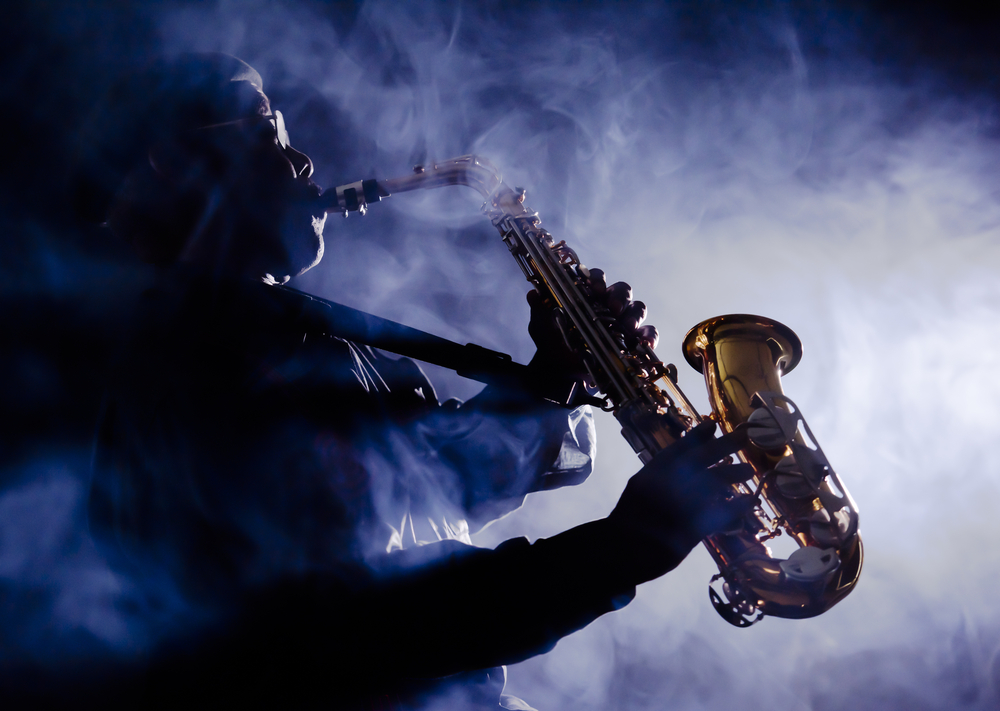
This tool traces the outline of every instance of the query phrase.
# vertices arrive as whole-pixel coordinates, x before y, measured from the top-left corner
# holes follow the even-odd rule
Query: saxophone
[[[798,407],[783,393],[780,377],[794,368],[802,356],[801,342],[791,329],[769,318],[733,313],[709,319],[690,329],[683,342],[683,355],[689,364],[704,375],[714,419],[727,434],[744,427],[750,444],[736,454],[755,471],[751,480],[733,485],[734,494],[755,496],[755,506],[738,531],[708,536],[703,542],[720,570],[709,582],[710,601],[723,618],[737,627],[748,627],[766,615],[787,618],[807,618],[823,613],[848,594],[859,578],[863,557],[856,504],[823,453]],[[571,248],[542,228],[539,216],[524,205],[525,191],[504,185],[498,169],[481,156],[467,155],[426,166],[416,166],[412,174],[385,180],[363,180],[323,193],[327,212],[366,212],[368,206],[394,193],[456,185],[472,186],[484,199],[483,209],[525,276],[555,313],[567,341],[582,358],[605,410],[614,413],[623,435],[644,464],[703,420],[677,385],[677,370],[655,356],[650,338],[628,343],[610,326],[614,320],[590,281],[590,271]],[[776,558],[767,542],[785,534],[799,547],[786,559]]]

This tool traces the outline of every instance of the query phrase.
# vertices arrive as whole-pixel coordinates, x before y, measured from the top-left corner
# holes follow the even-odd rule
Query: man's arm
[[[317,693],[332,693],[345,701],[472,669],[514,663],[551,649],[559,639],[631,601],[636,585],[675,568],[699,540],[710,532],[731,529],[747,512],[746,502],[724,500],[730,481],[747,473],[742,465],[708,468],[740,445],[733,436],[713,439],[714,427],[701,427],[675,447],[659,455],[634,476],[611,516],[530,544],[524,539],[510,540],[494,550],[475,549],[452,541],[387,556],[381,568],[344,568],[287,579],[260,591],[247,601],[237,621],[210,644],[199,645],[197,655],[176,654],[160,667],[159,678],[183,678],[187,684],[253,690],[262,698],[272,693],[287,701],[298,694],[315,700]],[[443,553],[430,562],[417,564],[411,557],[433,553]],[[183,696],[182,686],[169,691]]]

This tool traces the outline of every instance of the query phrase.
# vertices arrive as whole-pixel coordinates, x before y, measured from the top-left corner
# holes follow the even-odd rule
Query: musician
[[[715,439],[713,425],[700,426],[633,476],[610,516],[533,543],[515,538],[490,551],[470,546],[469,533],[520,505],[527,493],[581,482],[592,470],[594,433],[589,410],[568,411],[515,388],[488,388],[467,403],[441,402],[417,365],[338,338],[315,325],[301,296],[280,286],[322,259],[325,221],[308,156],[290,146],[283,119],[266,97],[259,74],[240,60],[222,55],[196,55],[161,63],[121,82],[85,130],[77,174],[77,206],[133,246],[139,258],[163,268],[158,282],[138,303],[108,392],[98,438],[90,511],[92,531],[117,570],[131,582],[143,705],[166,707],[209,703],[293,708],[321,703],[336,708],[416,708],[434,694],[449,694],[471,707],[498,708],[506,665],[549,650],[559,639],[631,600],[636,585],[672,570],[704,535],[729,527],[746,511],[744,502],[723,500],[729,481],[747,478],[742,466],[707,468],[740,447],[734,437]],[[529,329],[539,349],[530,366],[536,374],[577,378],[575,361],[535,299]],[[624,286],[615,286],[619,311],[629,306]],[[504,706],[525,709],[523,702],[505,696]]]

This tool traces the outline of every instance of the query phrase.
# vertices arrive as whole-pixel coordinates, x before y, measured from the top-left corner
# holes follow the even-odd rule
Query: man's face
[[[279,112],[271,113],[265,98],[265,115],[195,129],[184,137],[185,148],[197,159],[194,180],[205,199],[208,229],[230,241],[219,253],[229,267],[280,283],[307,270],[319,262],[323,253],[323,229],[327,215],[317,200],[322,190],[311,181],[313,167],[309,157],[291,146]]]

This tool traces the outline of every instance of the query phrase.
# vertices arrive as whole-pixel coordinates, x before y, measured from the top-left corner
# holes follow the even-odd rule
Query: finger
[[[644,325],[639,328],[637,333],[639,340],[645,343],[650,349],[655,349],[658,343],[658,332],[655,326],[651,325]]]
[[[545,308],[542,304],[543,297],[536,292],[528,292],[527,299],[531,309],[528,330],[529,335],[539,350],[548,353],[560,350],[563,346],[563,342],[556,319],[555,314],[552,310]]]
[[[717,425],[715,421],[710,419],[705,419],[686,433],[684,439],[689,440],[693,444],[703,444],[714,439],[714,436],[717,429]]]
[[[713,441],[717,423],[711,420],[706,420],[687,432],[681,439],[655,454],[648,466],[659,468],[665,467],[688,454],[707,443]]]
[[[546,312],[542,304],[543,300],[541,294],[534,290],[526,293],[526,299],[530,309],[529,326],[529,332],[534,339],[536,334],[531,331],[537,331],[544,326],[548,326],[551,321],[551,314]]]
[[[719,502],[702,510],[693,524],[701,538],[714,534],[735,533],[742,529],[746,518],[753,510],[756,504],[754,497],[748,496],[740,496],[733,499]]]
[[[647,312],[646,305],[641,301],[635,301],[626,306],[616,322],[617,327],[622,334],[626,336],[631,336],[636,333],[640,325],[645,319]]]
[[[612,315],[616,317],[620,315],[632,299],[632,290],[630,285],[624,282],[618,282],[607,288],[607,306]]]
[[[533,328],[543,328],[547,330],[551,330],[555,328],[554,323],[555,322],[554,311],[545,305],[545,297],[536,290],[532,290],[526,293],[526,299],[529,305],[530,310],[529,331]]]
[[[726,464],[713,467],[707,470],[717,484],[728,486],[738,483],[746,482],[754,476],[756,472],[751,465],[743,463]]]
[[[682,455],[685,465],[702,468],[710,466],[722,460],[742,448],[746,444],[743,437],[728,434],[718,438],[702,439],[699,446],[690,450]]]
[[[605,273],[600,269],[595,268],[589,270],[589,283],[593,294],[598,297],[604,296],[607,290],[607,285]]]

